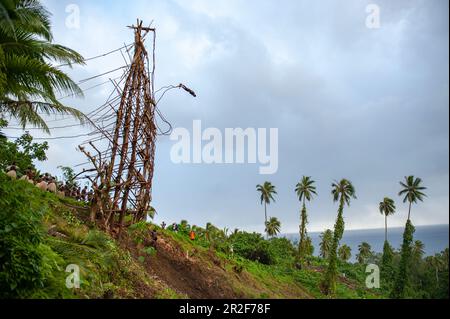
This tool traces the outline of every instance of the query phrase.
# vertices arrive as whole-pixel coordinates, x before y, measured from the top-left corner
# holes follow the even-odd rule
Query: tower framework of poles
[[[124,76],[124,83],[116,107],[110,105],[115,113],[115,120],[112,128],[108,130],[101,128],[97,128],[103,133],[103,137],[107,138],[109,146],[105,152],[100,152],[95,145],[95,141],[90,141],[89,145],[99,153],[95,156],[91,155],[84,147],[80,146],[80,150],[86,154],[94,166],[97,173],[94,179],[90,178],[93,184],[94,196],[91,219],[102,219],[104,227],[112,229],[119,225],[119,232],[123,228],[125,216],[132,216],[132,222],[137,222],[145,219],[149,210],[152,197],[152,183],[154,168],[155,146],[157,135],[157,126],[155,117],[156,107],[153,82],[154,74],[154,57],[155,29],[143,27],[142,22],[138,20],[137,26],[128,27],[134,30],[135,37],[134,50],[129,69]],[[153,33],[153,61],[150,62],[149,55],[144,44],[146,37],[149,33]],[[120,91],[118,85],[116,89]]]
[[[154,165],[155,147],[157,132],[155,117],[156,102],[154,101],[153,82],[150,78],[148,54],[144,45],[145,35],[149,32],[155,33],[154,29],[142,27],[142,20],[136,27],[132,27],[135,31],[135,50],[132,62],[123,90],[121,102],[118,110],[113,139],[110,148],[111,157],[106,174],[106,180],[111,181],[114,186],[113,208],[120,210],[120,222],[122,226],[125,213],[132,208],[135,221],[145,218],[150,205]]]
[[[118,82],[111,80],[115,88],[105,104],[89,114],[94,117],[90,123],[97,129],[89,135],[94,137],[78,147],[88,158],[90,162],[84,164],[93,165],[92,169],[84,169],[82,173],[94,172],[84,177],[91,181],[93,188],[93,193],[91,207],[91,221],[96,222],[108,230],[113,232],[117,231],[119,236],[124,226],[145,220],[151,210],[152,190],[152,183],[154,171],[155,146],[158,135],[167,135],[171,130],[171,125],[164,117],[158,108],[158,104],[167,92],[174,89],[182,89],[196,98],[195,92],[183,84],[175,86],[171,85],[158,90],[160,97],[156,99],[154,86],[155,64],[155,50],[156,32],[154,28],[143,27],[143,22],[138,20],[136,26],[129,26],[134,32],[134,54],[130,55],[127,49],[128,59],[121,53],[129,66]],[[163,132],[156,121],[158,117],[170,128]],[[152,34],[151,54],[146,50],[145,41]],[[94,149],[95,155],[88,151],[87,147]],[[104,145],[105,140],[107,147],[100,147],[99,144]]]

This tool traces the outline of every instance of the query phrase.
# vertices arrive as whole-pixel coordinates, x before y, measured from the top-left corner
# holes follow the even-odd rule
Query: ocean
[[[449,247],[449,225],[435,225],[433,226],[416,226],[416,231],[414,234],[414,240],[419,240],[423,242],[425,246],[424,248],[426,257],[440,252]],[[355,257],[358,252],[358,247],[362,242],[366,242],[370,244],[374,252],[382,252],[384,243],[385,229],[371,229],[367,230],[346,230],[340,245],[347,244],[352,250],[352,256],[351,261],[355,261]],[[395,249],[400,250],[404,228],[388,228],[388,239],[390,243]],[[319,255],[320,251],[319,245],[321,240],[320,237],[321,233],[316,232],[312,232],[308,234],[311,238],[315,248],[314,255]],[[299,234],[288,234],[283,236],[294,242],[298,242],[299,238]]]

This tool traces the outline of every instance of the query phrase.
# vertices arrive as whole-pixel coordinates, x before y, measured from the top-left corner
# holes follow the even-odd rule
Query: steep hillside
[[[0,297],[9,298],[219,298],[323,298],[319,285],[324,267],[318,260],[302,270],[295,269],[291,263],[280,262],[272,265],[266,265],[240,257],[231,253],[224,253],[200,241],[191,241],[185,233],[177,233],[162,229],[149,223],[141,223],[130,227],[120,243],[88,222],[89,208],[69,199],[61,199],[49,193],[41,191],[26,182],[11,181],[0,172]],[[338,298],[374,298],[381,297],[362,287],[363,278],[352,269],[346,269],[347,277],[341,277],[338,289]],[[80,268],[81,282],[80,289],[67,289],[65,280],[69,274],[65,272],[67,265],[76,265]],[[150,235],[150,229],[156,229],[159,239],[154,243]]]

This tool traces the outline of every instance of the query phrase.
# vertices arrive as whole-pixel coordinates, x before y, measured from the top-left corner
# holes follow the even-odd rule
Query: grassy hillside
[[[192,242],[183,230],[177,233],[162,229],[149,223],[141,223],[131,227],[120,243],[88,222],[89,208],[67,199],[61,199],[49,193],[43,192],[26,182],[10,180],[0,172],[0,298],[290,298],[325,298],[319,287],[326,266],[321,259],[311,258],[308,265],[300,269],[295,268],[293,256],[283,240],[263,241],[272,251],[272,262],[267,264],[243,258],[240,247],[236,247],[236,252],[220,249],[220,244],[200,238]],[[364,287],[365,276],[363,267],[343,263],[340,267],[341,276],[338,285],[337,298],[380,298],[384,295]],[[72,264],[79,265],[81,273],[81,289],[66,289],[66,267]],[[156,244],[151,243],[150,229],[156,229],[159,238]]]

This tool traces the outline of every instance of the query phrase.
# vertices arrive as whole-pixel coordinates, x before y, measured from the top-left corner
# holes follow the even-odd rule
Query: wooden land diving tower
[[[118,107],[112,109],[116,112],[113,128],[107,131],[99,129],[104,136],[110,142],[106,152],[100,152],[91,141],[89,145],[98,152],[98,156],[93,156],[80,145],[80,150],[88,157],[94,166],[97,173],[95,180],[91,179],[94,189],[91,219],[100,221],[100,225],[111,231],[118,229],[119,236],[126,216],[131,216],[131,224],[145,220],[149,211],[152,198],[152,182],[154,171],[155,145],[158,133],[158,128],[155,115],[158,111],[154,88],[155,54],[155,43],[156,33],[154,28],[143,27],[142,22],[138,20],[137,25],[128,27],[134,30],[135,37],[134,52],[129,69],[126,73]],[[146,37],[149,33],[153,34],[153,54],[151,63],[144,43]],[[170,88],[180,88],[195,96],[194,92],[181,84]],[[102,159],[102,153],[104,158],[109,156],[108,161]]]
[[[117,118],[111,148],[111,156],[109,165],[106,172],[106,180],[114,182],[114,193],[112,207],[120,212],[119,224],[123,225],[124,216],[128,209],[132,207],[135,222],[145,218],[150,205],[154,165],[155,147],[157,131],[155,120],[155,104],[153,88],[153,84],[149,78],[148,65],[148,54],[144,45],[145,35],[149,32],[155,32],[155,29],[143,28],[141,20],[136,27],[132,27],[135,31],[135,50],[133,60],[123,90],[120,106],[117,112]],[[137,164],[141,164],[139,168]]]

